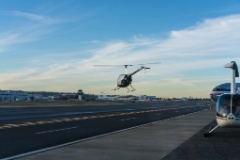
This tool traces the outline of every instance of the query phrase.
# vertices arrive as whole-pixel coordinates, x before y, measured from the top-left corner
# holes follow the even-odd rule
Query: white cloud
[[[205,78],[208,79],[210,75],[217,77],[220,72],[215,71],[222,70],[223,75],[222,82],[228,78],[228,71],[224,70],[223,65],[233,60],[239,61],[239,53],[240,47],[238,43],[240,40],[240,15],[230,15],[232,16],[221,17],[213,19],[208,19],[198,23],[194,26],[183,30],[176,31],[172,31],[167,39],[163,40],[162,38],[156,39],[141,38],[137,37],[130,41],[113,42],[108,44],[101,49],[93,53],[94,56],[84,60],[85,64],[132,64],[161,61],[163,64],[151,66],[153,67],[149,72],[150,76],[149,77],[152,81],[151,75],[159,75],[158,77],[154,76],[154,78],[163,79],[170,75],[175,77],[175,81],[169,81],[169,85],[179,83],[187,88],[190,83],[192,86],[197,85],[197,81],[184,81],[184,83],[179,79],[187,77],[196,76],[196,78],[200,78],[205,74],[203,73],[199,77],[196,72],[206,72]],[[108,79],[99,74],[95,77],[101,77],[103,80]],[[105,73],[106,69],[101,68],[97,70]],[[183,72],[190,72],[190,71],[194,72],[190,76]],[[114,73],[113,69],[109,74]],[[215,80],[216,83],[219,83],[219,80]],[[208,82],[203,82],[202,86]],[[146,85],[140,85],[140,87],[144,87]]]
[[[22,17],[28,19],[36,21],[45,22],[50,22],[54,20],[50,18],[50,17],[37,14],[30,13],[26,12],[16,11],[10,11],[10,14],[14,16]]]
[[[37,71],[34,69],[24,69],[24,71],[22,72],[17,72],[19,71],[8,73],[2,73],[0,74],[1,80],[0,78],[0,83],[6,83],[10,82],[11,83],[15,81],[17,81],[21,79],[24,79],[25,77],[30,75],[31,74],[35,73]]]
[[[0,53],[5,52],[10,48],[14,48],[14,45],[18,44],[29,43],[37,40],[44,35],[46,35],[53,32],[54,28],[50,26],[56,25],[56,24],[61,21],[48,17],[49,16],[44,16],[31,13],[16,11],[9,11],[8,14],[19,17],[21,17],[35,21],[41,22],[39,23],[30,23],[26,26],[19,25],[13,29],[5,30],[0,30]]]
[[[145,90],[151,88],[155,91],[151,92],[156,95],[161,95],[166,93],[160,88],[167,90],[168,86],[172,86],[171,91],[166,92],[170,97],[174,92],[174,86],[181,86],[181,88],[189,88],[188,90],[199,88],[201,85],[201,97],[207,97],[212,85],[226,81],[229,75],[227,70],[223,69],[223,65],[233,60],[239,62],[239,54],[240,46],[238,43],[240,40],[240,15],[232,15],[211,19],[207,19],[191,27],[181,30],[170,32],[169,37],[165,39],[161,37],[157,38],[150,38],[134,36],[132,40],[125,41],[101,42],[102,46],[88,51],[78,51],[74,54],[68,54],[61,56],[57,54],[53,54],[51,58],[47,57],[39,57],[35,62],[34,69],[35,73],[28,74],[20,76],[31,84],[36,84],[40,81],[44,80],[48,80],[48,87],[56,88],[55,83],[59,82],[64,83],[72,88],[84,85],[83,89],[91,91],[95,88],[97,94],[102,90],[110,90],[115,87],[117,77],[121,72],[124,73],[124,68],[95,68],[91,65],[98,64],[135,64],[153,62],[162,62],[162,64],[156,65],[152,65],[146,77],[144,74],[138,74],[133,79],[133,84],[136,89]],[[38,20],[44,19],[44,17],[33,16],[22,14],[24,16]],[[87,58],[81,58],[75,55],[80,55],[87,52],[89,53]],[[38,62],[44,62],[45,66],[39,65],[38,67]],[[119,93],[126,94],[125,90],[118,92]],[[180,92],[172,96],[181,96]],[[137,79],[144,79],[141,83]],[[24,72],[22,69],[17,72]],[[129,68],[133,70],[137,68]],[[220,73],[221,77],[218,79]],[[195,80],[192,79],[194,75]],[[110,91],[109,93],[115,94]],[[52,59],[58,59],[55,61]]]

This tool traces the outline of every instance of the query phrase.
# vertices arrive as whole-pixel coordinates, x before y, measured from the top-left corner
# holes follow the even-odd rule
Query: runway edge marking
[[[103,137],[119,133],[130,130],[141,127],[146,125],[153,124],[157,123],[158,122],[170,120],[193,114],[204,111],[208,110],[210,109],[203,109],[203,110],[190,113],[183,115],[178,116],[169,118],[163,120],[159,120],[151,122],[136,126],[120,130],[108,133],[102,134],[95,136],[83,139],[70,142],[59,145],[46,148],[38,150],[25,153],[9,157],[1,159],[0,160],[10,160],[24,157],[36,154],[43,152],[49,151],[54,149],[58,149],[59,148],[64,147],[81,142],[94,139]]]
[[[189,107],[176,107],[164,109],[150,110],[145,110],[137,112],[127,112],[119,113],[115,113],[104,115],[89,116],[77,117],[72,118],[61,119],[44,120],[40,120],[35,122],[24,122],[17,124],[5,124],[1,126],[0,125],[0,129],[4,129],[16,127],[21,127],[33,125],[41,125],[46,124],[57,123],[66,122],[66,119],[67,119],[67,123],[69,121],[75,121],[91,119],[100,118],[111,117],[116,116],[127,115],[143,113],[155,112],[159,111],[170,110],[182,109],[191,107],[191,106],[187,106]],[[93,118],[94,117],[96,118]]]

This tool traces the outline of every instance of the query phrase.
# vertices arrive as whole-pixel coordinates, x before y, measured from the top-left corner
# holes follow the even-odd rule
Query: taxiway
[[[64,146],[101,135],[111,134],[117,132],[134,128],[156,121],[169,119],[205,110],[210,107],[205,102],[204,104],[198,103],[168,103],[164,105],[160,103],[155,103],[148,102],[144,103],[122,103],[114,105],[111,104],[107,105],[98,105],[74,106],[62,107],[56,106],[46,107],[42,106],[36,107],[5,107],[1,108],[0,133],[0,159],[14,159],[27,156],[36,153]],[[103,147],[99,146],[99,150]],[[53,157],[49,159],[54,159]]]

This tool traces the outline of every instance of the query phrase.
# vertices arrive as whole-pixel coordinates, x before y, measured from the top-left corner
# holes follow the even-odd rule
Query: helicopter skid
[[[208,132],[204,133],[205,138],[206,137],[209,137],[213,131],[217,129],[219,127],[224,127],[228,128],[226,127],[235,128],[240,127],[240,119],[238,118],[232,117],[234,118],[224,118],[216,116],[216,120],[218,125],[213,128],[211,127],[213,126],[210,127]]]
[[[120,87],[118,87],[116,88],[111,90],[115,91],[120,89]]]
[[[221,127],[239,127],[240,125],[240,119],[238,118],[232,119],[224,118],[216,117],[217,124]]]

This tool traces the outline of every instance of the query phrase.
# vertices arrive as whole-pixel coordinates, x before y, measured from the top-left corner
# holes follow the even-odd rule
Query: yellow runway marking
[[[61,120],[55,119],[57,120],[52,120],[52,122],[54,122],[59,123],[63,121]]]
[[[36,125],[36,123],[30,122],[25,122],[22,124],[32,125]]]
[[[9,128],[13,128],[10,126],[4,126],[6,125],[0,127],[2,129]]]
[[[72,119],[66,118],[62,120],[66,122],[72,121]]]
[[[77,121],[81,120],[81,118],[75,117],[77,118],[73,118],[72,120]]]
[[[4,126],[13,127],[18,127],[18,125],[16,124],[7,124]]]
[[[90,119],[94,119],[98,117],[99,116],[90,116]]]
[[[91,119],[103,118],[110,117],[119,116],[128,115],[137,114],[146,113],[162,111],[167,110],[172,110],[188,108],[190,107],[177,107],[175,108],[171,108],[159,109],[147,110],[143,111],[129,112],[124,112],[108,114],[97,115],[87,116],[80,117],[68,118],[61,119],[45,120],[33,122],[25,122],[18,124],[5,124],[1,126],[0,125],[0,129],[3,129],[17,127],[29,126],[36,125],[41,125],[46,124],[57,123],[64,122],[77,121]]]
[[[18,124],[19,127],[26,126],[30,126],[27,124],[21,123],[23,124]]]
[[[105,115],[101,115],[97,117],[101,118],[105,118],[107,116]]]

